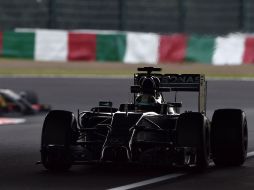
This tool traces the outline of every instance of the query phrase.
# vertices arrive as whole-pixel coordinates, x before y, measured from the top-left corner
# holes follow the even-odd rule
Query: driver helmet
[[[143,93],[146,94],[155,94],[157,89],[159,88],[160,81],[158,77],[153,77],[155,76],[149,77],[143,76],[145,77],[141,77],[139,81],[139,85],[141,86],[142,90]]]

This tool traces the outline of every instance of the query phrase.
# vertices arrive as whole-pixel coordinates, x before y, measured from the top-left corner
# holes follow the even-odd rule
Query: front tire
[[[49,112],[45,119],[43,126],[42,132],[41,143],[41,160],[44,167],[49,170],[56,171],[61,171],[68,170],[72,166],[72,162],[70,150],[70,145],[74,144],[78,136],[77,123],[73,113],[71,112],[59,110],[56,110]]]
[[[212,151],[213,159],[214,163],[218,166],[238,166],[242,165],[245,161],[247,156],[248,140],[248,136],[247,121],[245,113],[239,109],[219,109],[214,112],[212,120],[211,136],[212,138]]]

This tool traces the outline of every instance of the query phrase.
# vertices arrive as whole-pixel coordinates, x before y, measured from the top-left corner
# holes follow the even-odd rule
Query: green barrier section
[[[126,35],[116,34],[98,34],[96,37],[96,59],[99,61],[121,61],[122,63],[125,54],[126,46]]]
[[[2,32],[0,32],[0,56],[2,56]]]
[[[215,38],[210,36],[190,36],[188,40],[187,49],[185,60],[187,61],[205,63],[211,63],[215,44]]]
[[[4,32],[3,35],[3,46],[2,55],[5,57],[25,58],[33,59],[34,57],[34,53],[35,37],[35,33],[26,33],[8,32]]]

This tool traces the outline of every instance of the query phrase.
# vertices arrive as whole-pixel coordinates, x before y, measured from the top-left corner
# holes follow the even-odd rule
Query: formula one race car
[[[35,114],[41,112],[47,112],[51,109],[49,105],[40,104],[36,93],[32,91],[23,91],[19,93],[14,92],[13,90],[7,89],[0,89],[0,115],[17,114],[21,114],[26,115]]]
[[[138,69],[139,73],[134,74],[134,84],[131,88],[131,91],[134,95],[133,103],[127,104],[121,104],[119,108],[113,108],[111,102],[100,102],[98,107],[94,107],[89,111],[78,112],[77,120],[74,114],[68,111],[56,110],[51,111],[46,117],[43,126],[41,144],[41,162],[48,170],[66,170],[75,164],[104,163],[121,163],[144,164],[150,166],[174,166],[179,167],[190,166],[202,170],[208,167],[209,163],[213,161],[217,166],[240,166],[246,161],[248,137],[246,115],[241,109],[220,109],[215,111],[211,123],[206,114],[206,93],[207,85],[204,75],[196,74],[159,74],[160,68],[146,67]],[[163,96],[163,92],[177,92],[179,91],[198,92],[198,106],[199,110],[196,112],[180,112],[182,102],[166,102]]]

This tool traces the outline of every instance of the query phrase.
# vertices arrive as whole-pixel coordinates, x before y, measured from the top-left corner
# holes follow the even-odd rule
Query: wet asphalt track
[[[162,170],[151,170],[136,168],[113,168],[94,166],[74,166],[69,173],[48,173],[42,166],[34,164],[40,157],[39,152],[40,136],[44,115],[39,116],[27,117],[28,121],[24,124],[16,125],[0,126],[0,189],[18,189],[22,190],[47,189],[107,189],[121,186],[173,173],[180,171]],[[39,93],[41,101],[50,104],[57,109],[67,109],[76,112],[77,108],[84,109],[88,109],[97,104],[99,100],[112,100],[117,107],[121,102],[126,103],[130,101],[132,97],[129,93],[129,87],[132,83],[132,79],[101,79],[81,78],[71,79],[63,78],[59,79],[49,78],[0,78],[0,88],[10,88],[15,90],[32,89]],[[206,172],[201,174],[189,174],[174,180],[169,180],[144,187],[142,189],[203,189],[239,189],[243,190],[248,189],[254,189],[254,159],[249,159],[243,167],[222,169],[212,168]],[[211,116],[213,110],[217,108],[235,107],[244,109],[247,113],[249,128],[249,151],[254,151],[254,82],[248,81],[229,81],[208,81],[208,116]],[[196,100],[193,94],[189,93],[184,95],[179,95],[179,100],[183,98],[184,110],[196,109]]]

